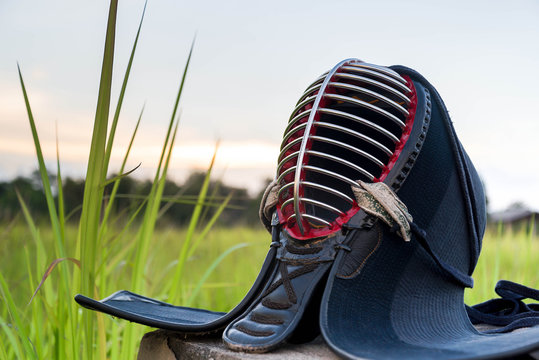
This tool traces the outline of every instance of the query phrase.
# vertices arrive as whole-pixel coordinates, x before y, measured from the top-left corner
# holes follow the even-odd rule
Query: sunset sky
[[[142,162],[134,177],[152,177],[191,41],[196,33],[197,39],[181,103],[182,114],[179,134],[170,170],[171,177],[181,182],[192,169],[204,169],[208,166],[216,141],[221,140],[215,175],[234,185],[247,187],[253,193],[261,189],[264,179],[274,175],[280,139],[289,115],[305,87],[323,72],[345,58],[354,57],[381,65],[402,64],[416,69],[435,85],[446,103],[459,136],[485,182],[492,210],[500,210],[517,200],[539,210],[539,1],[533,1],[312,1],[193,1],[149,0],[146,14],[120,121],[111,171],[117,170],[142,106],[146,105],[141,127],[128,163],[132,168]],[[21,67],[50,171],[55,171],[55,127],[57,123],[63,173],[81,178],[85,172],[96,102],[109,1],[66,1],[0,0],[0,180],[30,174],[37,166],[32,140],[16,70],[17,60]],[[144,4],[141,0],[120,1],[113,92],[114,106]]]

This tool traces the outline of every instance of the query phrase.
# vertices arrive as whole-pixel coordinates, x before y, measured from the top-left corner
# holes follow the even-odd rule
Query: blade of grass
[[[222,182],[222,176],[224,175],[224,171],[222,174],[221,172],[221,178],[217,181],[215,183],[212,193],[209,198],[209,199],[213,200],[216,198],[221,186]],[[204,210],[201,215],[201,221],[204,222],[205,222],[206,219],[210,210],[210,207],[205,207]]]
[[[34,119],[29,101],[21,70],[18,64],[17,65],[19,77],[30,125],[34,143],[39,166],[39,170],[44,190],[49,213],[50,219],[56,242],[56,246],[58,253],[57,255],[61,257],[65,257],[65,250],[61,234],[60,225],[52,192],[52,188],[46,167]]]
[[[147,257],[149,242],[154,229],[157,216],[160,205],[169,163],[174,141],[176,135],[178,123],[176,123],[176,130],[172,131],[182,93],[194,47],[195,39],[193,39],[176,97],[165,140],[153,183],[148,198],[148,203],[139,233],[137,242],[140,244],[137,251],[134,266],[132,285],[133,291],[139,291],[143,286],[143,271]],[[170,145],[169,140],[171,136],[173,138]]]
[[[44,347],[42,316],[41,309],[37,303],[32,304],[32,308],[31,331],[34,331],[36,333],[30,338],[34,339],[35,348],[37,352],[37,357],[41,359],[44,358],[44,353],[43,355]],[[30,257],[27,246],[25,248],[25,258],[27,267],[27,271],[29,286],[30,290],[34,285],[35,287],[34,279],[32,275],[32,271]]]
[[[146,0],[134,42],[122,84],[119,97],[106,146],[104,163],[105,168],[104,172],[107,173],[115,135],[121,109],[131,69],[139,38],[143,22],[147,4]],[[116,193],[120,183],[121,177],[116,178],[118,179],[113,179],[114,183],[111,195],[106,206],[99,233],[99,238],[102,239],[108,225],[108,219],[114,203]],[[125,176],[137,169],[140,165],[128,173],[127,174],[123,174],[128,157],[141,120],[145,105],[142,107],[135,129],[133,133],[127,150],[122,163],[119,173]],[[104,185],[105,187],[108,183],[107,181]]]
[[[102,185],[105,181],[107,164],[104,164],[107,131],[110,103],[114,52],[116,20],[118,0],[111,0],[109,11],[100,83],[93,131],[84,190],[82,211],[80,224],[81,248],[80,258],[82,267],[81,276],[81,293],[90,296],[94,295],[96,251],[100,246],[98,232],[104,188]],[[89,359],[93,357],[95,313],[83,312],[83,319],[85,334],[85,358]]]
[[[5,303],[17,329],[24,353],[25,356],[22,358],[33,358],[38,359],[32,345],[29,340],[23,323],[20,317],[19,311],[13,301],[12,296],[7,285],[4,278],[0,272],[0,291]]]
[[[61,173],[60,158],[59,152],[58,129],[57,122],[55,127],[56,133],[56,149],[57,171],[57,186],[58,194],[57,198],[58,208],[58,212],[59,222],[62,239],[65,239],[65,214],[64,203],[63,186]]]
[[[15,356],[10,356],[6,355],[3,359],[8,359],[12,358],[21,359],[25,358],[23,354],[24,350],[23,350],[17,335],[16,336],[15,331],[12,327],[8,326],[4,319],[0,317],[0,325],[2,328],[11,345],[11,349]],[[3,349],[3,342],[1,342],[0,345]]]
[[[143,163],[139,163],[136,167],[124,173],[125,172],[119,172],[121,173],[108,180],[107,179],[103,185],[104,186],[106,186],[112,183],[119,183],[120,180],[128,176],[138,169],[142,164]],[[104,198],[106,198],[105,195]],[[109,197],[108,197],[109,199],[111,198]]]
[[[150,242],[155,226],[165,184],[167,171],[171,156],[176,136],[178,123],[176,123],[168,149],[166,159],[163,167],[161,176],[156,183],[153,184],[151,193],[148,198],[148,203],[139,235],[137,239],[138,249],[134,265],[134,276],[133,283],[137,289],[136,291],[141,291],[144,287],[143,274],[146,266]]]
[[[190,248],[186,258],[190,258],[194,253],[198,247],[202,239],[205,238],[221,214],[227,206],[233,195],[232,192],[222,203],[210,220],[207,223],[200,234],[195,240]]]
[[[122,84],[117,105],[116,107],[114,116],[112,121],[108,139],[106,145],[105,158],[104,162],[105,166],[105,173],[107,172],[115,136],[117,125],[122,107],[123,101],[129,78],[131,69],[135,54],[141,30],[147,5],[147,1],[146,0],[143,10],[134,42]],[[141,114],[142,117],[142,111]],[[140,116],[139,119],[140,122]]]
[[[240,243],[228,249],[222,253],[212,262],[205,272],[201,277],[194,288],[186,302],[186,306],[191,306],[193,300],[199,292],[202,286],[206,281],[211,274],[220,263],[230,254],[237,250],[249,246],[245,243]]]
[[[28,304],[30,304],[44,283],[45,281],[57,265],[63,261],[67,260],[72,262],[78,266],[80,267],[80,261],[76,259],[72,258],[58,258],[60,259],[55,259],[48,267],[45,271],[45,273],[42,278],[38,286],[34,292]]]
[[[53,231],[55,243],[55,250],[57,257],[66,257],[64,239],[62,233],[62,228],[57,213],[51,185],[44,159],[35,123],[21,71],[17,63],[19,77],[32,134],[39,166],[39,170],[43,186],[51,224]],[[65,302],[68,296],[70,297],[70,288],[71,284],[70,275],[66,267],[62,267],[61,274],[61,280],[59,285],[58,294],[57,309],[64,309]],[[74,333],[75,329],[76,320],[73,314],[73,306],[67,306],[67,314],[59,310],[60,321],[65,332],[69,332]],[[64,343],[64,337],[57,337],[58,341]],[[73,356],[75,356],[76,346],[73,343]],[[70,325],[64,324],[66,320]],[[62,348],[61,343],[57,348]],[[65,354],[60,355],[62,359]]]
[[[187,257],[188,251],[190,247],[194,232],[197,227],[203,207],[203,203],[205,200],[210,181],[210,177],[216,158],[219,143],[217,143],[215,150],[200,191],[197,203],[194,208],[183,244],[179,255],[178,262],[171,284],[170,294],[172,301],[179,301],[178,290],[179,292],[179,286]]]
[[[172,138],[168,147],[164,147],[163,151],[166,155],[166,159],[161,170],[161,161],[156,173],[156,177],[161,171],[161,177],[153,183],[148,199],[148,204],[145,211],[140,230],[137,234],[137,243],[134,266],[133,265],[132,285],[133,291],[138,292],[145,288],[146,283],[145,278],[145,271],[148,265],[148,257],[150,241],[154,231],[165,183],[166,176],[177,132],[179,122],[176,122],[173,131],[170,126],[167,133],[167,139],[172,131]],[[132,327],[128,327],[125,333],[125,337],[126,343],[120,358],[134,358],[135,343],[138,341],[139,333]],[[169,141],[165,141],[166,146]]]

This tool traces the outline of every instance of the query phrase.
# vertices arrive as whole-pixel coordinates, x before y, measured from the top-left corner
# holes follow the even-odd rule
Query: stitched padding
[[[240,324],[236,326],[235,329],[252,336],[259,337],[267,337],[272,335],[276,333],[273,331],[265,331],[253,330],[245,327]]]
[[[287,264],[281,262],[280,269],[281,279],[278,280],[271,285],[266,291],[263,296],[267,296],[269,294],[281,285],[283,285],[286,291],[289,300],[292,304],[296,304],[297,298],[290,281],[297,277],[315,270],[319,264],[317,263],[307,264],[304,266],[289,273],[287,269]],[[263,303],[266,307],[272,308],[272,305],[268,306]]]
[[[351,251],[345,255],[345,259],[342,263],[336,276],[340,278],[347,279],[353,278],[358,275],[367,261],[375,252],[379,247],[382,240],[382,232],[378,221],[374,227],[368,231],[355,230],[354,238],[359,238],[361,235],[361,241],[352,241],[350,246]]]
[[[276,325],[280,325],[284,323],[284,321],[280,319],[278,319],[265,315],[255,312],[253,312],[250,317],[251,320],[258,323],[265,324]]]

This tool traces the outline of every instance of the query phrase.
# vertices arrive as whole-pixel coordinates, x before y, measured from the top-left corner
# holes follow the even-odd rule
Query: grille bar
[[[371,69],[373,69],[384,74],[392,77],[400,82],[404,84],[406,84],[406,82],[398,73],[391,69],[383,66],[373,64],[361,63],[352,63],[347,66],[355,67]]]
[[[332,188],[316,183],[306,181],[302,181],[302,183],[300,184],[307,186],[319,189],[327,192],[331,194],[335,195],[348,202],[352,205],[354,201],[352,198],[345,194]]]
[[[344,182],[351,186],[357,186],[357,182],[351,179],[344,176],[328,170],[321,168],[309,165],[305,165],[303,169],[308,170],[315,172],[321,173],[321,174],[329,176]]]
[[[374,71],[370,69],[358,67],[346,66],[342,66],[342,70],[346,71],[350,71],[364,75],[364,74],[372,76],[379,79],[387,82],[403,91],[404,92],[409,94],[410,90],[405,84],[405,82],[397,81],[395,78],[387,76],[379,71]]]
[[[317,125],[318,127],[322,127],[338,131],[356,137],[373,145],[388,155],[393,155],[392,151],[383,145],[379,142],[363,134],[345,127],[329,123],[323,122],[318,122]]]
[[[303,162],[306,150],[308,137],[311,131],[315,117],[316,111],[311,111],[305,131],[306,136],[303,136],[303,140],[301,144],[297,161],[297,165],[294,181],[294,211],[296,215],[297,225],[302,236],[306,232],[302,222],[302,214],[300,210],[299,197],[299,184],[301,180]],[[313,104],[313,109],[317,109],[319,107],[322,96],[332,77],[339,69],[342,66],[354,60],[352,59],[348,59],[340,62],[332,69],[328,73],[325,77]]]
[[[378,93],[362,87],[356,86],[346,83],[335,82],[331,82],[329,86],[335,87],[342,88],[366,94],[384,102],[390,105],[399,111],[406,116],[410,115],[406,109],[396,102]]]
[[[291,120],[294,115],[295,117],[296,112],[303,107],[316,99],[316,96],[313,96],[305,98],[301,103],[300,103],[296,106],[292,113],[291,118]]]
[[[336,213],[339,215],[344,215],[344,212],[343,212],[335,207],[332,206],[323,202],[308,198],[300,197],[299,201],[321,207]]]
[[[300,113],[290,120],[284,132],[286,134],[293,126],[297,124],[297,121],[305,117],[310,114],[311,110],[309,109]]]
[[[347,219],[354,214],[357,207],[351,187],[356,185],[358,179],[365,181],[376,181],[394,162],[395,152],[405,139],[403,135],[415,105],[413,86],[396,72],[386,67],[364,63],[356,59],[346,59],[311,83],[300,97],[292,112],[283,135],[277,169],[278,197],[278,213],[281,221],[292,236],[299,239],[313,237],[313,232],[320,234],[335,228],[337,219]]]
[[[367,171],[351,162],[333,155],[328,154],[316,151],[308,150],[305,152],[310,155],[322,157],[322,158],[336,162],[347,166],[351,168],[368,178],[368,180],[372,181],[375,177]]]
[[[306,97],[319,90],[321,86],[321,84],[316,84],[306,90],[302,96],[301,96],[296,105],[296,106],[300,104],[300,102],[304,100]]]
[[[365,119],[355,115],[341,111],[332,109],[322,108],[318,110],[321,112],[346,118],[360,123],[378,131],[390,138],[394,142],[398,142],[399,140],[397,137],[387,130],[382,127],[371,122]]]
[[[301,216],[307,219],[316,221],[321,223],[326,226],[330,226],[331,224],[331,223],[321,218],[312,215],[306,214],[304,214]],[[292,214],[291,216],[287,218],[287,222],[290,222],[291,219],[296,218],[297,218],[296,214]]]
[[[379,166],[382,167],[384,166],[384,163],[368,153],[362,150],[345,143],[332,139],[324,137],[313,135],[311,139],[327,143],[338,146],[357,153],[375,163]]]
[[[363,82],[367,84],[376,86],[398,97],[407,104],[409,104],[410,100],[407,95],[381,82],[362,76],[352,74],[344,73],[336,74],[336,77],[345,79],[354,80],[359,82]]]
[[[387,117],[393,121],[403,129],[405,125],[404,122],[394,115],[385,110],[382,109],[367,102],[360,100],[356,99],[352,97],[345,96],[333,94],[326,94],[325,97],[345,102],[348,102],[360,106],[379,113]]]

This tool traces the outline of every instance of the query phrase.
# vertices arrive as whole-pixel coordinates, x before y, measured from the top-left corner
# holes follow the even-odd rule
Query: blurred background
[[[533,210],[539,208],[539,116],[537,110],[539,99],[539,2],[533,0],[505,1],[296,1],[181,1],[161,0],[149,2],[120,120],[115,150],[112,160],[112,172],[118,169],[141,108],[146,104],[141,126],[128,165],[129,169],[142,164],[132,175],[136,181],[153,177],[177,88],[192,40],[196,33],[196,44],[181,104],[182,112],[180,130],[169,173],[171,181],[181,185],[195,172],[207,169],[217,140],[221,140],[214,176],[230,186],[245,189],[247,197],[255,197],[274,173],[280,140],[289,115],[305,87],[320,74],[344,58],[353,57],[383,65],[402,64],[416,69],[435,85],[444,99],[460,138],[486,184],[490,211],[499,211],[515,205]],[[108,1],[76,2],[63,0],[39,1],[0,0],[0,182],[9,182],[18,176],[30,178],[37,166],[32,140],[16,70],[16,62],[21,65],[49,169],[55,172],[55,132],[57,128],[64,175],[79,180],[85,172],[95,110],[108,5]],[[118,92],[144,4],[142,0],[120,1],[116,47],[114,92]]]

